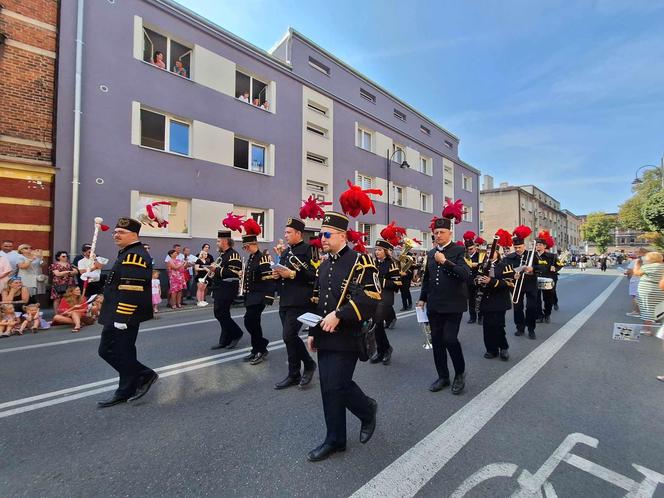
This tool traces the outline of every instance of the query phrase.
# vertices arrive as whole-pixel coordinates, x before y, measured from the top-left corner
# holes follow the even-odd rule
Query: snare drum
[[[553,290],[554,288],[554,281],[552,278],[542,277],[538,277],[538,289],[543,290]]]

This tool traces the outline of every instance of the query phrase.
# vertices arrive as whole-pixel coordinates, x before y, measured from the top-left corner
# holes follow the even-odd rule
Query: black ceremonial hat
[[[249,234],[251,235],[243,235],[242,238],[242,244],[255,243],[257,242],[257,235],[253,234]]]
[[[445,218],[437,218],[434,222],[434,230],[443,228],[446,229],[451,230],[452,224],[452,223],[451,219]]]
[[[330,212],[325,212],[322,223],[322,228],[327,227],[333,228],[344,231],[348,230],[349,219],[345,215],[332,211],[328,211]]]
[[[218,230],[218,234],[217,237],[220,238],[231,238],[231,231],[229,230]]]
[[[382,239],[378,239],[375,243],[375,246],[390,250],[394,250],[394,246],[390,243],[389,242]]]
[[[140,222],[134,219],[126,217],[122,217],[118,219],[115,229],[116,228],[121,228],[136,233],[140,233],[141,226]]]
[[[286,227],[289,227],[302,232],[305,228],[305,223],[300,219],[291,217],[287,219]]]

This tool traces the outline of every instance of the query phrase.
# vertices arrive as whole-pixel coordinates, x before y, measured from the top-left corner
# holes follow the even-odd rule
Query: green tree
[[[659,191],[649,196],[642,205],[641,212],[644,220],[649,230],[660,232],[664,229],[664,191],[660,190]]]
[[[613,236],[617,221],[615,217],[607,215],[602,212],[593,212],[588,215],[585,222],[581,228],[584,240],[595,243],[601,253],[605,252],[607,248],[613,240]]]
[[[644,217],[643,212],[644,207],[652,196],[661,190],[661,171],[652,169],[645,171],[642,177],[642,182],[632,187],[633,196],[625,201],[619,208],[618,221],[620,226],[626,229],[645,231],[653,230]]]

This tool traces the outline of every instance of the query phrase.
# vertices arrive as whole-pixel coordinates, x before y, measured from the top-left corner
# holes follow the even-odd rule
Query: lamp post
[[[390,221],[390,202],[391,180],[391,164],[395,155],[399,152],[404,154],[403,162],[399,163],[395,162],[395,164],[399,164],[400,168],[409,168],[410,166],[407,162],[405,157],[405,153],[400,149],[396,149],[391,155],[389,149],[387,149],[386,156],[387,163],[386,164],[387,191],[387,216],[386,225],[389,225]]]
[[[638,173],[643,169],[648,168],[655,168],[660,170],[661,182],[661,186],[664,190],[664,156],[662,156],[659,166],[653,165],[645,165],[638,168],[635,173],[635,178],[632,182],[632,185],[638,185],[644,182],[638,177]]]

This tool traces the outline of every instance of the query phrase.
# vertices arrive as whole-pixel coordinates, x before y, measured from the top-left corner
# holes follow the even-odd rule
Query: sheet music
[[[415,307],[416,315],[418,324],[419,323],[428,323],[429,321],[427,314],[427,310],[426,305],[422,307]]]

